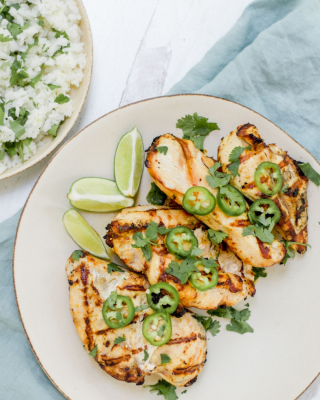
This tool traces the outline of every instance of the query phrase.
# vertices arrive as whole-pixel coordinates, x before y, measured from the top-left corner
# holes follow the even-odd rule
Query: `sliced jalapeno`
[[[188,189],[183,198],[183,202],[182,203],[183,207],[188,213],[196,215],[206,215],[210,213],[215,207],[216,203],[216,199],[209,190],[204,187],[199,186],[195,186]]]
[[[189,279],[191,284],[195,289],[199,291],[204,292],[213,288],[217,285],[218,281],[218,272],[216,268],[206,268],[203,264],[203,263],[200,259],[196,261],[194,265],[198,268],[199,272],[193,272],[191,275]]]
[[[260,191],[268,196],[272,196],[279,192],[282,186],[282,178],[281,171],[278,165],[274,163],[270,162],[262,162],[258,167],[255,172],[254,176],[254,180],[256,185]]]
[[[217,197],[217,202],[222,212],[228,216],[238,216],[246,211],[246,202],[243,196],[239,190],[229,184],[220,188]]]
[[[179,296],[178,292],[174,287],[167,283],[163,282],[160,282],[154,285],[153,285],[148,289],[147,294],[147,299],[148,303],[153,310],[158,311],[162,311],[170,314],[174,312],[178,306],[179,302]]]
[[[102,312],[103,317],[105,322],[110,328],[117,329],[121,328],[129,324],[133,320],[135,313],[135,309],[132,301],[130,297],[118,295],[115,290],[106,300],[103,305]]]
[[[191,254],[193,247],[198,247],[198,241],[196,237],[190,229],[183,226],[179,226],[172,229],[167,236],[166,241],[166,246],[169,252],[179,257],[184,258]]]
[[[172,333],[172,326],[170,317],[167,313],[163,312],[156,312],[150,315],[149,315],[144,319],[142,327],[142,331],[143,335],[147,341],[153,345],[157,346],[161,346],[165,344],[170,340]]]
[[[281,216],[280,211],[276,205],[272,200],[266,199],[259,199],[254,202],[251,206],[248,212],[248,216],[251,223],[267,228],[270,232],[279,220]]]

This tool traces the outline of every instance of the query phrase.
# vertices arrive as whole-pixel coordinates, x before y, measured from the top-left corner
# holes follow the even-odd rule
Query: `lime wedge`
[[[114,164],[115,181],[121,193],[125,196],[133,197],[138,191],[142,173],[144,160],[144,149],[142,137],[136,126],[132,130],[123,135],[118,144],[115,155]]]
[[[67,196],[72,206],[81,210],[96,212],[109,212],[119,210],[126,207],[132,207],[134,203],[134,199],[123,196],[117,187],[115,182],[107,179],[90,177],[91,178],[81,178],[73,183]]]
[[[98,234],[86,221],[76,210],[70,208],[63,216],[63,222],[66,229],[69,235],[80,248],[86,251],[99,258],[110,260],[108,255],[104,244],[102,240]]]

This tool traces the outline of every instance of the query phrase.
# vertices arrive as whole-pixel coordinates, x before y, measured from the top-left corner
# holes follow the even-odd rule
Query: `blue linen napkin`
[[[168,94],[189,93],[197,93],[213,95],[234,101],[255,110],[279,126],[295,139],[296,139],[320,161],[320,0],[257,0],[249,5],[233,28],[217,43],[211,49],[199,63],[188,72],[186,76],[171,89]]]
[[[170,90],[169,94],[194,92],[218,96],[238,102],[262,114],[274,122],[300,142],[320,160],[320,136],[317,129],[320,123],[320,0],[257,0],[249,5],[237,23],[225,37],[221,39],[193,69],[178,83]],[[60,400],[64,398],[49,381],[34,357],[23,330],[16,307],[13,287],[12,270],[12,254],[15,233],[20,213],[0,224],[0,377],[0,397],[7,400],[41,400],[45,399]]]

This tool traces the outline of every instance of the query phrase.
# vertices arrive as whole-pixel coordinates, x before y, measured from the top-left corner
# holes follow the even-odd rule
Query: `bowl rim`
[[[91,28],[88,16],[84,5],[82,0],[75,0],[79,9],[81,16],[81,21],[84,21],[87,26],[86,34],[88,38],[88,42],[87,63],[85,68],[89,67],[87,72],[88,80],[86,91],[81,103],[80,107],[78,111],[74,112],[70,118],[74,118],[74,122],[66,132],[61,135],[58,135],[55,139],[55,145],[51,148],[47,149],[40,157],[38,160],[32,157],[23,164],[22,163],[16,171],[12,168],[5,170],[0,176],[0,181],[3,181],[7,179],[17,175],[29,169],[40,162],[49,155],[60,145],[70,132],[78,119],[86,101],[90,87],[92,78],[93,62],[93,41]],[[79,88],[83,83],[85,77],[83,77],[83,81],[80,83]]]
[[[12,268],[14,292],[18,311],[22,325],[30,346],[36,359],[44,372],[55,387],[69,400],[74,400],[63,392],[46,370],[42,364],[35,350],[34,349],[25,327],[19,305],[15,280],[15,254],[19,230],[23,215],[34,190],[42,176],[52,161],[63,148],[72,140],[93,124],[107,116],[122,109],[146,102],[164,98],[182,97],[186,96],[203,97],[213,98],[236,104],[236,105],[251,111],[271,123],[280,130],[308,153],[320,168],[320,162],[303,146],[296,140],[272,121],[255,111],[234,101],[220,97],[206,94],[188,93],[183,94],[179,94],[158,96],[138,101],[119,107],[103,115],[90,123],[67,140],[58,150],[48,162],[36,181],[31,191],[21,212],[14,241],[13,253]],[[294,400],[298,400],[300,397],[312,384],[320,375],[320,371],[309,384]]]

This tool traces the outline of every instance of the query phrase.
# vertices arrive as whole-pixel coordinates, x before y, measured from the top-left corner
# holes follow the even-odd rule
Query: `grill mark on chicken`
[[[197,369],[201,368],[203,364],[198,364],[193,366],[182,368],[177,368],[173,370],[173,374],[176,375],[183,374],[187,374],[195,372]]]
[[[80,266],[81,274],[81,280],[84,286],[88,285],[87,284],[87,280],[89,273],[89,271],[82,265]]]
[[[188,342],[197,340],[198,336],[197,334],[193,333],[188,337],[181,337],[174,339],[170,339],[167,345],[170,345],[182,343],[186,343]]]
[[[121,290],[138,291],[142,291],[142,292],[146,291],[146,288],[144,286],[140,285],[127,285],[123,287],[121,287]]]
[[[96,332],[95,331],[95,335],[103,335],[107,333],[107,332],[111,330],[111,328],[105,328],[107,329],[100,330]]]
[[[245,227],[250,225],[250,221],[248,220],[236,220],[236,221],[230,224],[233,227]]]
[[[270,259],[271,257],[270,253],[270,249],[259,239],[257,238],[258,243],[261,253],[265,259]]]
[[[102,354],[101,353],[100,359],[103,360],[105,365],[108,366],[112,366],[122,363],[120,362],[125,362],[129,360],[130,360],[131,356],[130,354],[125,355],[120,357],[114,358],[107,358],[109,357]]]
[[[197,375],[195,378],[191,379],[188,383],[183,386],[188,387],[194,384],[197,380]]]

